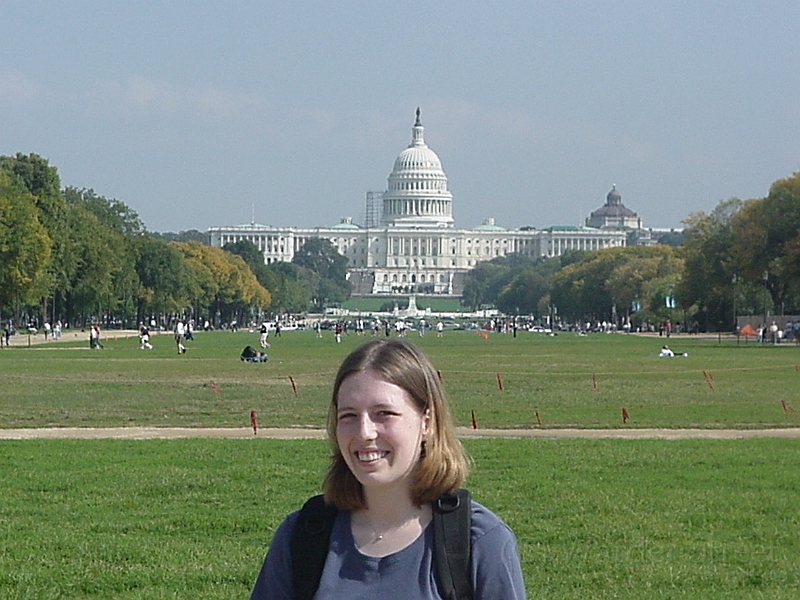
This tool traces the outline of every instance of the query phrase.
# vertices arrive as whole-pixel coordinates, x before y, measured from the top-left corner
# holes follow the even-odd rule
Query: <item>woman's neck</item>
[[[404,489],[400,490],[399,489],[364,489],[365,509],[371,518],[387,520],[388,519],[397,519],[398,515],[411,513],[415,508],[419,508],[413,501],[411,495],[410,490]]]
[[[432,519],[432,511],[430,505],[416,506],[406,494],[367,494],[367,508],[353,512],[351,523],[352,533],[357,547],[363,554],[380,557],[395,553],[411,544],[420,536]]]

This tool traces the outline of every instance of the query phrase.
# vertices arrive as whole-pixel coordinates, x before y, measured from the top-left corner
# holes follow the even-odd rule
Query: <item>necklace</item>
[[[365,545],[375,545],[387,538],[387,539],[393,534],[402,536],[404,531],[413,523],[418,521],[419,509],[413,509],[402,518],[392,523],[378,523],[382,532],[380,532],[374,523],[367,518],[364,519],[371,532],[371,535]]]

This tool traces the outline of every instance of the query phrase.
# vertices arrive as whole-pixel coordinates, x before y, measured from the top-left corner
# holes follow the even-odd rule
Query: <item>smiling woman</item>
[[[360,346],[344,360],[335,379],[328,420],[328,436],[334,452],[324,484],[324,499],[317,497],[320,508],[292,513],[277,530],[251,596],[251,600],[267,600],[299,598],[396,598],[400,588],[404,599],[434,599],[456,597],[517,599],[525,596],[516,538],[511,530],[499,518],[459,489],[468,471],[467,458],[455,433],[441,382],[428,358],[411,344],[400,340],[376,340]],[[319,560],[301,560],[297,547]],[[463,547],[455,551],[449,543],[463,540]],[[307,535],[310,528],[324,533]],[[319,568],[307,566],[315,561]]]
[[[381,378],[373,369],[352,373],[343,381],[338,393],[336,437],[338,449],[349,470],[361,485],[365,504],[370,505],[369,497],[378,494],[410,497],[414,481],[414,470],[420,458],[427,434],[431,411],[418,409],[410,395],[402,388]]]

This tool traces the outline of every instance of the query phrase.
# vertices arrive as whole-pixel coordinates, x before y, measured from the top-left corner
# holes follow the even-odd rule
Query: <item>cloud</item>
[[[40,93],[40,88],[24,74],[14,69],[5,68],[0,70],[0,101],[8,102],[12,104],[22,104],[30,101],[36,98]]]
[[[215,121],[235,120],[244,113],[248,114],[265,108],[268,104],[265,98],[257,94],[245,91],[224,89],[212,84],[203,83],[190,85],[139,76],[133,76],[122,82],[103,82],[96,87],[94,99],[125,113],[152,113],[170,116],[179,113],[191,115],[204,120]]]

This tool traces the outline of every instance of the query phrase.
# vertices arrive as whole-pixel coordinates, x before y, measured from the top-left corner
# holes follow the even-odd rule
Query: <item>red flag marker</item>
[[[288,377],[290,381],[295,397],[298,393],[297,388],[295,381],[291,375],[288,376]]]
[[[503,386],[501,377],[499,373],[496,373],[497,383],[499,390],[501,391],[503,390]]]
[[[257,419],[256,411],[255,410],[251,410],[250,412],[250,416],[251,426],[255,435],[257,435],[258,430]]]
[[[622,415],[623,423],[626,424],[629,418],[629,416],[628,411],[624,408],[622,408]]]
[[[713,385],[713,378],[712,374],[705,370],[703,372],[707,384],[709,388],[713,391],[715,391],[715,389]]]
[[[471,413],[472,425],[472,429],[477,429],[477,425],[476,418],[474,410],[472,410]]]
[[[537,422],[540,427],[542,426],[542,421],[538,410],[535,410],[535,415]]]

